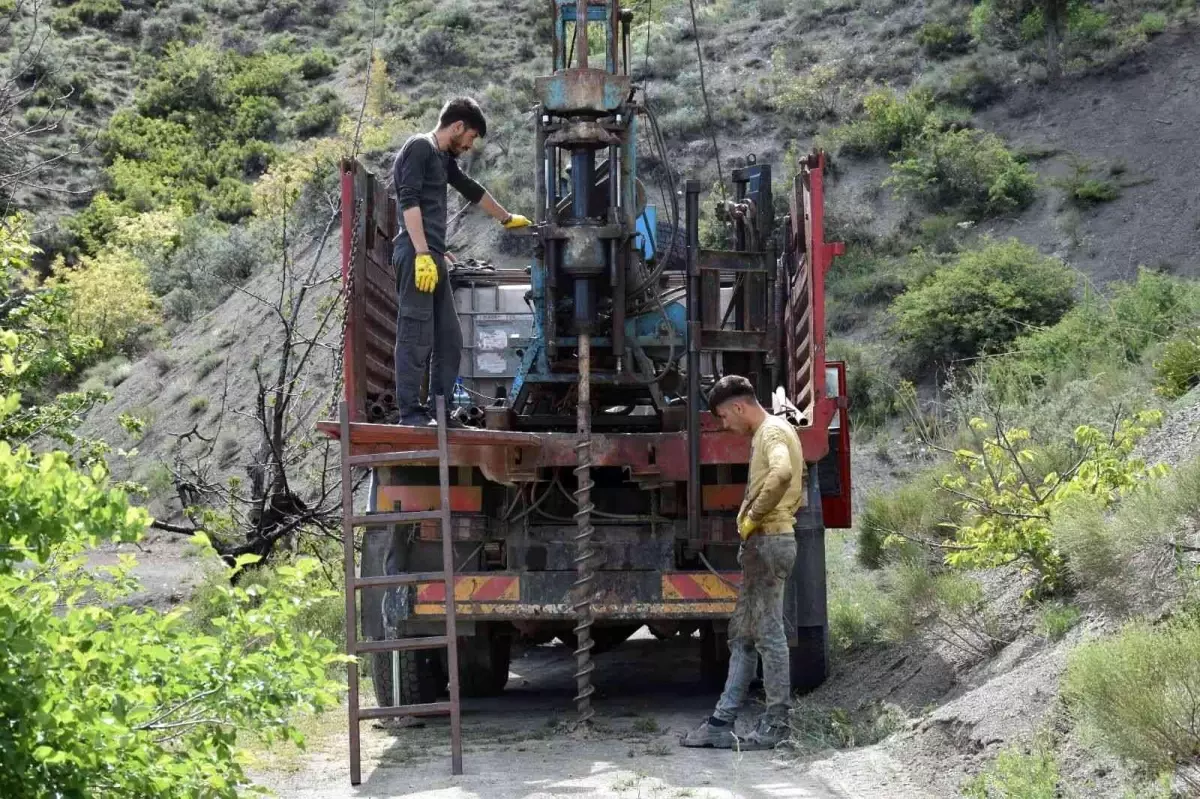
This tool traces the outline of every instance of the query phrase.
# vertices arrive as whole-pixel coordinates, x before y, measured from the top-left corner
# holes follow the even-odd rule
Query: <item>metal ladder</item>
[[[351,430],[348,406],[344,401],[339,405],[346,612],[346,653],[356,659],[348,665],[349,748],[351,785],[361,784],[360,721],[401,716],[450,715],[452,774],[462,775],[461,716],[453,566],[453,544],[451,530],[448,451],[445,398],[436,397],[437,449],[360,455],[350,455]],[[357,656],[366,653],[410,651],[444,647],[448,649],[449,702],[365,708],[359,706],[359,676]],[[438,582],[445,583],[445,635],[359,642],[357,598],[360,589]],[[433,519],[441,520],[443,571],[362,577],[357,576],[353,528],[366,525],[406,523]],[[441,509],[430,511],[354,514],[351,471],[354,467],[373,468],[434,459],[438,459]],[[393,700],[398,701],[399,683],[393,685]]]

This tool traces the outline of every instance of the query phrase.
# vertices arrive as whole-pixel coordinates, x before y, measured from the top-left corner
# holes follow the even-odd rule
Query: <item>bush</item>
[[[1168,20],[1165,14],[1161,12],[1147,12],[1141,19],[1136,27],[1137,32],[1147,37],[1158,35],[1162,33],[1166,30]]]
[[[954,496],[940,489],[940,471],[922,473],[888,494],[870,494],[858,521],[858,562],[867,569],[879,569],[889,563],[909,559],[920,559],[929,548],[927,544],[937,544],[953,537],[954,526],[962,519],[962,513]]]
[[[829,591],[828,604],[830,646],[839,653],[875,643],[886,637],[890,616],[890,599],[881,589],[875,575],[865,573],[858,569],[847,554],[844,533],[831,533],[826,540],[826,559]]]
[[[254,230],[241,226],[229,227],[215,224],[200,218],[193,218],[184,223],[178,248],[168,254],[149,260],[149,286],[157,295],[164,295],[163,307],[171,318],[188,321],[216,306],[265,262],[267,256],[261,238]]]
[[[1194,770],[1200,747],[1200,623],[1189,617],[1157,629],[1141,624],[1131,624],[1114,637],[1085,644],[1070,654],[1062,694],[1079,718],[1115,756],[1155,773],[1172,770],[1181,765],[1188,769],[1180,773],[1193,789],[1200,789],[1200,775]]]
[[[299,22],[301,17],[301,5],[299,0],[269,0],[266,7],[262,12],[261,23],[263,28],[270,32],[276,32],[290,28]]]
[[[185,31],[177,18],[167,14],[154,14],[141,27],[142,47],[154,55],[162,55],[172,43],[185,39]]]
[[[306,53],[302,58],[300,64],[301,75],[307,80],[311,80],[327,76],[333,73],[336,66],[336,61],[332,54],[322,48],[314,48]]]
[[[299,112],[294,120],[294,128],[297,135],[305,138],[319,135],[333,129],[345,111],[343,103],[336,93],[331,90],[323,90],[314,101]]]
[[[979,249],[962,252],[949,266],[900,296],[893,305],[897,330],[916,356],[923,361],[948,362],[985,353],[997,352],[1028,328],[1056,323],[1072,305],[1073,274],[1065,265],[1014,239],[1004,242],[988,241]]]
[[[903,150],[902,159],[892,165],[892,175],[885,183],[894,187],[898,195],[920,200],[933,210],[956,209],[975,218],[999,215],[1023,209],[1033,201],[1037,183],[1036,175],[1008,149],[998,136],[983,131],[968,129],[943,130],[933,124],[927,124],[921,135]]]
[[[429,28],[419,35],[416,47],[416,51],[420,64],[427,68],[464,66],[470,63],[469,54],[460,37],[455,31],[438,28]]]
[[[963,786],[962,794],[969,799],[1058,799],[1060,775],[1059,767],[1053,751],[1048,743],[1036,742],[1028,752],[1018,747],[1011,747],[1001,752],[996,759],[985,771]]]
[[[1118,187],[1112,181],[1097,179],[1087,179],[1080,183],[1071,193],[1071,197],[1077,205],[1086,207],[1115,200],[1119,195]]]
[[[1092,503],[1103,510],[1165,472],[1163,466],[1147,467],[1144,461],[1131,455],[1137,442],[1151,426],[1161,422],[1160,412],[1142,411],[1104,431],[1088,425],[1078,427],[1069,451],[1047,451],[1032,445],[1028,429],[991,425],[977,418],[968,423],[975,442],[956,451],[954,458],[958,473],[946,476],[941,485],[958,497],[966,519],[957,529],[956,547],[945,556],[949,565],[971,569],[987,568],[1014,563],[1038,573],[1039,582],[1032,593],[1043,595],[1060,592],[1069,586],[1070,572],[1066,554],[1055,545],[1054,525],[1059,513],[1073,503]],[[1056,461],[1068,464],[1060,473],[1052,467]]]
[[[1038,627],[1040,634],[1052,641],[1061,640],[1079,621],[1082,615],[1078,608],[1063,602],[1047,602],[1040,607],[1038,613]]]
[[[1141,268],[1134,283],[1114,283],[1110,300],[1089,291],[1081,302],[1052,327],[1025,334],[1014,342],[1012,356],[998,364],[990,377],[994,383],[1001,384],[1013,377],[1017,383],[1028,380],[1038,385],[1056,385],[1109,370],[1123,370],[1140,361],[1150,346],[1188,330],[1200,321],[1200,284]]]
[[[775,107],[800,119],[815,122],[838,114],[842,100],[842,86],[837,68],[833,65],[823,64],[814,65],[805,75],[793,78],[782,74],[777,60],[773,59],[772,79],[776,86],[773,101]]]
[[[75,268],[68,268],[60,257],[53,267],[54,281],[67,289],[72,328],[79,334],[99,338],[108,352],[130,349],[137,336],[158,320],[154,300],[147,287],[145,265],[123,251],[105,250],[94,256],[85,256]]]
[[[816,753],[831,749],[843,749],[876,744],[902,728],[906,719],[903,709],[895,705],[872,702],[858,708],[852,713],[842,708],[823,708],[800,704],[790,713],[789,724],[791,729],[790,746],[802,753]]]
[[[84,23],[97,27],[106,28],[113,26],[122,15],[123,9],[120,0],[79,0],[71,9]]]
[[[1168,399],[1176,399],[1200,385],[1200,331],[1193,330],[1170,341],[1165,346],[1161,356],[1154,364],[1156,375],[1156,391]]]
[[[883,89],[868,94],[864,101],[864,118],[831,131],[831,150],[850,155],[882,155],[898,151],[922,132],[935,114],[935,104],[932,94],[923,90],[915,90],[902,97],[890,90]]]
[[[956,54],[964,52],[970,48],[971,40],[970,33],[961,27],[939,22],[931,22],[922,26],[917,33],[916,40],[928,56],[934,58],[943,58]]]
[[[974,110],[981,110],[1000,100],[1005,96],[1007,89],[1004,72],[1001,65],[995,60],[970,59],[953,72],[946,84],[937,91],[937,100],[962,106]]]
[[[316,592],[309,583],[319,567],[313,559],[282,570],[271,589],[251,591],[229,585],[229,570],[220,591],[227,613],[200,633],[188,624],[185,607],[165,613],[130,602],[137,588],[127,556],[117,567],[86,569],[78,553],[101,542],[136,542],[150,517],[111,487],[103,467],[76,472],[63,451],[39,457],[0,443],[0,502],[8,511],[0,521],[0,618],[4,626],[6,668],[0,671],[0,712],[15,723],[7,725],[0,772],[0,796],[202,796],[233,799],[250,785],[243,759],[233,755],[240,735],[261,734],[272,740],[303,741],[291,721],[296,714],[336,706],[336,684],[326,674],[339,657],[332,642],[297,623],[302,615],[332,592]],[[246,555],[237,562],[239,569],[256,558]]]
[[[50,23],[52,28],[56,31],[63,34],[75,33],[82,29],[83,25],[82,21],[73,9],[58,9],[52,13]]]
[[[901,382],[898,374],[888,360],[882,347],[870,345],[859,346],[839,338],[828,342],[827,361],[845,361],[847,370],[847,390],[850,418],[854,429],[860,431],[880,427],[896,415],[901,408],[898,393],[901,389]]]
[[[277,53],[245,57],[200,46],[176,49],[155,65],[156,73],[137,94],[136,107],[115,113],[101,139],[112,195],[138,211],[174,204],[189,212],[210,210],[226,221],[236,221],[250,212],[249,189],[242,181],[260,176],[276,153],[268,139],[276,138],[284,107],[297,89],[294,59]]]

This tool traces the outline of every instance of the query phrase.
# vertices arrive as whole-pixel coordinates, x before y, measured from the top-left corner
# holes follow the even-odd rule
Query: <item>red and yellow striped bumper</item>
[[[600,571],[596,576],[593,612],[597,619],[711,618],[728,617],[733,611],[741,578],[741,573],[675,572],[638,575],[642,579],[636,583],[629,579],[629,573]],[[457,575],[454,586],[456,613],[463,618],[481,620],[569,619],[573,617],[570,587],[575,575],[569,573],[535,572],[522,574],[502,573]],[[423,617],[442,616],[445,611],[445,583],[420,583],[413,614]]]

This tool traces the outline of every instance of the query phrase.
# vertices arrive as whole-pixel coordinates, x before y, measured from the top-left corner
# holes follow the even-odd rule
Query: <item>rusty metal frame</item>
[[[393,587],[431,582],[455,584],[449,477],[450,451],[447,434],[445,397],[438,396],[436,402],[437,421],[436,450],[394,452],[389,455],[353,453],[349,403],[340,402],[338,431],[341,445],[341,483],[345,580],[346,652],[351,659],[347,670],[350,777],[352,786],[361,784],[361,757],[360,724],[362,720],[402,716],[450,715],[452,775],[463,773],[462,758],[461,702],[459,684],[456,609],[452,590],[447,592],[444,618],[445,634],[440,636],[413,637],[374,641],[358,641],[358,591],[365,588]],[[443,647],[448,650],[449,701],[412,705],[393,704],[389,707],[360,708],[358,654],[407,651]],[[419,521],[433,517],[441,521],[443,568],[441,573],[413,573],[362,578],[357,577],[354,528],[371,524],[400,523]],[[355,467],[374,467],[418,461],[436,460],[439,466],[440,508],[437,512],[426,511],[354,515],[351,471]],[[393,685],[393,701],[398,699],[399,685]]]

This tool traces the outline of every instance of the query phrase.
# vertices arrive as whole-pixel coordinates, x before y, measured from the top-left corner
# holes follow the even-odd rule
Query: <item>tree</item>
[[[0,3],[0,42],[10,43],[7,75],[0,79],[0,216],[10,215],[14,195],[19,189],[46,188],[37,182],[38,175],[52,165],[79,152],[77,145],[49,156],[43,155],[34,144],[36,136],[57,131],[66,113],[66,104],[75,88],[57,74],[54,55],[49,46],[51,34],[45,0],[13,0],[10,4]],[[31,105],[30,100],[36,96],[39,102]]]
[[[329,642],[300,622],[304,611],[330,593],[314,589],[309,577],[318,565],[310,559],[277,569],[271,586],[242,589],[226,584],[220,587],[223,614],[206,624],[191,623],[187,607],[165,613],[126,602],[135,588],[128,556],[116,567],[89,569],[83,554],[100,542],[135,542],[151,521],[145,510],[130,505],[125,491],[110,482],[102,454],[94,452],[84,462],[59,449],[38,456],[25,444],[16,443],[35,420],[48,420],[41,432],[69,439],[73,405],[59,397],[37,400],[59,359],[68,364],[73,354],[57,351],[54,342],[72,342],[53,312],[56,294],[28,289],[21,293],[7,292],[0,302],[20,305],[21,312],[8,313],[0,333],[0,514],[0,629],[4,630],[0,673],[0,795],[15,797],[90,797],[203,796],[233,799],[250,784],[233,747],[246,732],[301,741],[291,721],[297,713],[334,705],[337,685],[328,677],[332,666],[343,659]],[[0,254],[6,266],[4,288],[9,289],[33,252],[11,228],[0,228]],[[235,559],[232,573],[257,559],[248,555]]]
[[[1055,80],[1061,76],[1060,49],[1068,11],[1069,0],[1041,0],[1041,7],[1044,19],[1047,53],[1047,71],[1050,78]]]
[[[231,287],[269,310],[274,322],[268,349],[253,364],[255,383],[253,401],[246,407],[231,407],[227,389],[222,395],[216,417],[220,421],[228,412],[251,420],[258,444],[246,469],[247,479],[225,478],[214,453],[220,428],[202,428],[199,424],[177,436],[176,456],[171,468],[185,525],[156,519],[156,528],[178,534],[204,533],[230,564],[246,553],[269,559],[280,541],[293,540],[303,533],[341,541],[340,473],[331,443],[313,430],[316,413],[332,411],[333,397],[317,393],[310,385],[315,372],[330,368],[326,357],[335,349],[328,340],[341,321],[342,306],[335,288],[341,277],[326,257],[327,246],[341,214],[335,190],[325,179],[335,173],[343,145],[335,140],[314,141],[275,166],[255,187],[255,204],[260,233],[270,239],[279,268],[278,291],[266,296],[239,284]],[[199,452],[188,453],[185,445],[200,442]]]

